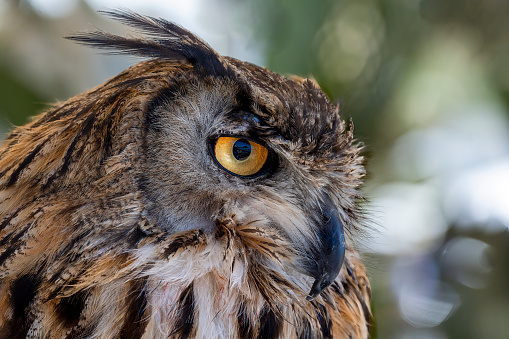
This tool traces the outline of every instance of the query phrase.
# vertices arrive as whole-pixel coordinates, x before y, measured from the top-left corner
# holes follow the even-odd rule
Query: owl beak
[[[326,288],[333,282],[339,273],[344,259],[345,249],[345,239],[343,226],[336,208],[327,194],[323,194],[321,216],[322,214],[322,222],[317,226],[319,230],[319,242],[312,249],[309,262],[307,269],[308,274],[315,279],[311,289],[306,299],[310,301],[314,299]]]

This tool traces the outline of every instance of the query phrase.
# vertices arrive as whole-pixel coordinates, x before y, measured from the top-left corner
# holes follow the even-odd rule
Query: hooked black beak
[[[324,194],[321,208],[322,220],[316,226],[318,227],[319,243],[314,246],[311,251],[307,267],[307,273],[315,279],[309,294],[306,299],[310,301],[314,299],[326,288],[333,282],[339,273],[344,259],[345,249],[345,239],[343,226],[336,208],[327,194]]]

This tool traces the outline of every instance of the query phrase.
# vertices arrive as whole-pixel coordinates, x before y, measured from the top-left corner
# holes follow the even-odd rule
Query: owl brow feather
[[[183,60],[194,66],[201,75],[219,76],[232,78],[235,74],[226,64],[221,56],[206,43],[195,35],[178,25],[160,18],[145,16],[126,10],[99,11],[108,17],[132,28],[143,35],[142,37],[123,37],[102,31],[82,32],[65,38],[87,46],[107,50],[112,54],[132,55],[154,59]]]

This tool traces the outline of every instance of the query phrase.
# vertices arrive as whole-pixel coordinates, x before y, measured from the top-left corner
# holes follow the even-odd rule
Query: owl
[[[69,39],[116,53],[136,55],[147,58],[101,85],[54,106],[25,125],[13,130],[0,147],[0,338],[368,338],[370,326],[370,284],[355,245],[362,228],[362,194],[358,191],[365,174],[361,145],[353,138],[353,123],[342,120],[338,106],[330,101],[314,81],[297,77],[283,77],[264,68],[220,55],[196,36],[174,23],[122,10],[105,14],[133,28],[138,35],[123,37],[102,32],[80,33]]]

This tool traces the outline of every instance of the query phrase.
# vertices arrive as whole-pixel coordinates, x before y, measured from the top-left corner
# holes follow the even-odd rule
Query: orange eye
[[[265,164],[268,157],[268,152],[267,148],[257,143],[250,140],[236,137],[219,137],[216,142],[214,148],[214,155],[217,161],[223,168],[232,173],[241,176],[252,176],[258,174]]]

